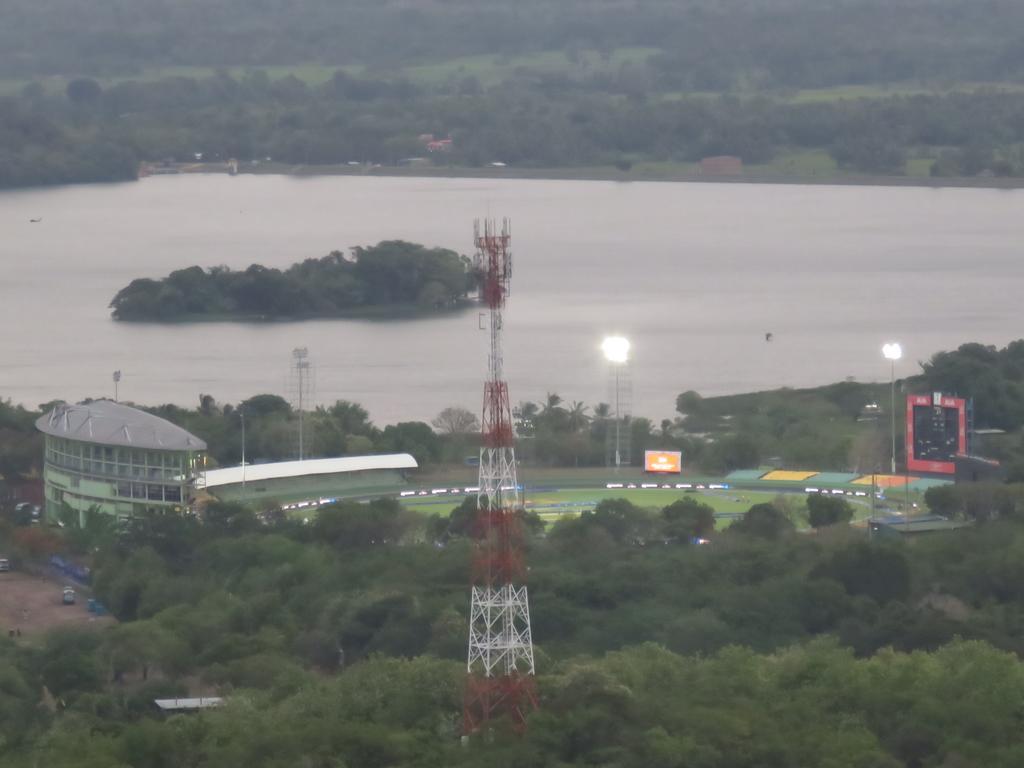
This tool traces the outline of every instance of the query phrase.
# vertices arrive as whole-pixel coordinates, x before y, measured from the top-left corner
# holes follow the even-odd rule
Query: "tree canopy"
[[[660,510],[646,510],[617,499],[576,520],[565,519],[549,534],[529,526],[531,604],[542,702],[524,738],[512,737],[499,722],[495,735],[459,745],[459,719],[467,606],[465,581],[471,553],[463,508],[447,519],[405,512],[394,500],[330,505],[308,526],[282,518],[256,523],[230,504],[202,519],[142,520],[130,531],[106,531],[79,546],[94,557],[95,591],[122,622],[99,631],[59,630],[22,646],[0,637],[0,767],[39,761],[50,765],[287,766],[298,760],[318,764],[447,766],[537,764],[637,766],[695,764],[716,768],[745,765],[1014,765],[1019,756],[1019,690],[1024,684],[1019,632],[1024,600],[1010,567],[1024,544],[1023,514],[903,546],[850,530],[830,536],[763,536],[738,523],[720,532],[706,530],[701,502],[690,498]],[[152,698],[187,696],[197,688],[226,696],[227,706],[204,714],[164,717],[153,709]],[[669,532],[698,523],[711,542],[700,546]],[[58,706],[39,706],[43,684]],[[754,507],[748,517],[763,523],[768,510]]]
[[[213,317],[274,319],[342,316],[378,307],[388,311],[433,311],[454,306],[465,299],[474,282],[467,259],[450,250],[397,241],[383,241],[375,246],[353,248],[351,259],[337,251],[319,259],[307,259],[283,271],[254,264],[242,272],[220,267],[205,270],[197,266],[175,271],[162,280],[136,279],[118,292],[110,303],[115,320],[174,320]]]

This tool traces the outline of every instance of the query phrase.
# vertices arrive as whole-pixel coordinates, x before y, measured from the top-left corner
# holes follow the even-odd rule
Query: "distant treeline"
[[[254,3],[249,0],[135,0],[131,4],[72,0],[5,0],[0,36],[0,72],[15,77],[73,72],[112,76],[163,66],[248,66],[266,64],[366,65],[382,71],[409,64],[486,54],[513,56],[545,51],[612,50],[628,46],[662,49],[653,72],[665,86],[685,90],[721,91],[741,85],[810,87],[919,79],[964,81],[1007,80],[1024,75],[1023,5],[1015,0],[774,0],[770,3],[751,0],[637,0],[630,2],[579,0],[501,2],[497,0],[448,0],[431,3],[385,2],[378,0],[293,0],[287,3]]]
[[[243,170],[256,169],[269,158],[288,165],[312,166],[358,162],[395,166],[410,158],[428,157],[444,167],[480,167],[498,161],[520,168],[616,167],[627,172],[637,163],[691,163],[712,155],[735,155],[748,165],[764,165],[795,151],[826,153],[843,172],[904,175],[909,160],[925,161],[935,176],[1024,175],[1024,92],[1001,89],[890,95],[879,89],[873,98],[802,102],[778,91],[745,96],[677,94],[661,90],[649,64],[630,65],[580,79],[534,73],[503,85],[485,86],[469,71],[460,78],[433,85],[416,84],[399,76],[352,76],[340,70],[324,84],[311,85],[291,75],[276,80],[261,70],[233,76],[224,72],[201,78],[177,77],[106,85],[87,78],[72,80],[61,93],[31,83],[14,95],[0,98],[0,188],[54,183],[135,179],[140,161],[192,161],[198,153],[206,161],[240,160]],[[449,151],[428,153],[422,135],[452,138]]]
[[[465,298],[474,284],[469,260],[453,251],[399,241],[384,241],[372,247],[354,247],[351,258],[337,251],[319,259],[308,259],[283,271],[255,264],[240,272],[221,266],[206,270],[197,266],[176,271],[161,280],[138,278],[117,293],[110,305],[115,320],[168,321],[201,318],[279,319],[342,316],[380,308],[390,311],[433,311],[454,305]]]

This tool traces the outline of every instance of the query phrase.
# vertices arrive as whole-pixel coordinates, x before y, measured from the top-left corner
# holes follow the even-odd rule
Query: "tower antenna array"
[[[509,290],[512,267],[510,224],[506,218],[499,233],[493,220],[475,223],[475,266],[479,281],[480,298],[488,306],[490,341],[488,376],[484,386],[474,555],[473,559],[466,688],[464,694],[463,730],[466,735],[486,728],[490,720],[505,714],[517,730],[524,730],[528,713],[537,707],[534,659],[522,540],[522,499],[516,473],[513,424],[507,383],[503,380],[502,312]]]

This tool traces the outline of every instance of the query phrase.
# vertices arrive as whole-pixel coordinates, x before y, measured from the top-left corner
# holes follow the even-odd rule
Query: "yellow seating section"
[[[764,475],[759,479],[770,481],[804,481],[819,473],[816,471],[799,471],[775,470]]]

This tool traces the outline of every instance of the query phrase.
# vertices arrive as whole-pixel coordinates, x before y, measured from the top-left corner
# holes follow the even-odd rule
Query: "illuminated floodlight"
[[[885,343],[882,348],[883,355],[887,360],[896,361],[902,358],[902,349],[900,343]]]
[[[896,474],[896,429],[895,425],[896,421],[895,388],[895,364],[902,356],[902,349],[899,343],[892,342],[884,344],[882,349],[884,357],[890,361],[891,367],[891,400],[890,409],[891,431],[891,457],[890,470],[892,474]]]
[[[611,336],[605,338],[600,346],[605,357],[609,362],[621,364],[627,362],[631,345],[628,339],[620,336]]]

